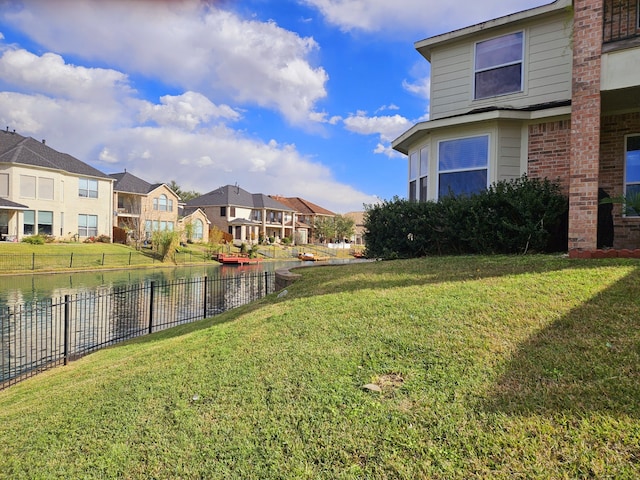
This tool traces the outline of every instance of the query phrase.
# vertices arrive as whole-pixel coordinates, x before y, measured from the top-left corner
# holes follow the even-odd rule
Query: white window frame
[[[524,70],[525,56],[525,34],[524,30],[519,30],[480,41],[476,42],[474,45],[473,57],[474,67],[473,71],[472,94],[473,100],[482,100],[510,94],[521,93],[524,91],[524,80],[525,74]],[[516,34],[522,34],[522,39],[521,52],[519,61],[513,61],[500,64],[492,65],[488,67],[478,68],[477,65],[478,45],[488,41],[495,40],[502,37],[505,37]],[[520,64],[520,85],[518,90],[487,95],[478,97],[476,93],[476,83],[478,74],[489,71],[511,66]]]
[[[423,202],[428,200],[428,183],[429,173],[430,151],[430,145],[427,144],[419,149],[419,161],[420,169],[418,177],[417,188],[417,196],[419,200]],[[423,183],[425,188],[424,195],[423,192]]]
[[[441,194],[440,189],[440,178],[441,174],[458,173],[476,171],[486,170],[486,183],[485,188],[489,188],[490,178],[491,150],[491,135],[487,133],[464,136],[442,139],[438,141],[437,146],[436,170],[437,186],[437,198],[440,198]],[[469,139],[472,138],[487,138],[487,152],[486,165],[483,167],[459,168],[455,169],[440,169],[441,147],[443,143]]]
[[[78,235],[81,237],[94,237],[98,235],[98,216],[90,214],[78,214]],[[94,223],[95,226],[91,224]],[[90,222],[91,219],[93,222]]]
[[[84,177],[80,177],[79,180],[78,192],[78,196],[82,198],[98,198],[98,180]]]

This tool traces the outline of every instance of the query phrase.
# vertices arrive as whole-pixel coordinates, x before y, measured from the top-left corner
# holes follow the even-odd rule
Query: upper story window
[[[475,61],[474,98],[479,99],[523,91],[523,56],[524,36],[523,32],[517,32],[477,43],[475,47]]]
[[[98,181],[94,179],[83,178],[79,178],[79,196],[86,198],[98,198]]]
[[[629,203],[635,203],[636,198],[640,193],[640,135],[626,136],[625,155],[625,196]],[[626,207],[626,215],[639,216],[640,212],[636,212],[633,208],[628,205]]]
[[[226,206],[221,206],[220,209],[220,216],[222,217],[226,217]]]
[[[20,196],[24,198],[36,198],[36,177],[28,175],[20,175]]]
[[[451,195],[470,195],[481,191],[487,188],[488,174],[489,135],[482,135],[451,140],[441,141],[438,146],[438,193],[440,197]]]
[[[157,199],[157,204],[154,200],[154,209],[160,211],[167,211],[168,205],[168,200],[166,195],[162,194]]]
[[[9,174],[4,173],[0,173],[0,198],[5,198],[9,196]]]

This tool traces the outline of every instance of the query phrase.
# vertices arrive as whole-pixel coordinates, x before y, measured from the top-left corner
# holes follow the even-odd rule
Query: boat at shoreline
[[[260,257],[250,258],[247,254],[235,253],[218,253],[214,258],[219,262],[223,264],[230,265],[236,265],[253,264],[258,263],[262,261]]]

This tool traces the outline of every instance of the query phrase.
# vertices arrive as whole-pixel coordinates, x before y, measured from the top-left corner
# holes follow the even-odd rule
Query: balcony
[[[638,4],[638,0],[604,0],[603,29],[603,44],[610,44],[616,42],[628,41],[640,37],[640,23]]]

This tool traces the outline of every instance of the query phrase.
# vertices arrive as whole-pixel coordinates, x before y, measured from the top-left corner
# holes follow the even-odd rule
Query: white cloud
[[[29,33],[32,38],[48,49],[63,53],[71,53],[85,59],[108,63],[118,69],[162,79],[168,84],[186,90],[197,91],[211,98],[222,96],[278,110],[292,123],[306,123],[317,102],[326,96],[325,84],[329,77],[324,69],[312,65],[309,59],[319,47],[313,38],[303,37],[279,27],[275,23],[245,20],[230,12],[217,9],[214,4],[193,0],[175,2],[79,0],[30,1],[27,8],[2,13],[6,21]]]
[[[378,116],[368,117],[365,112],[358,112],[354,115],[350,116],[344,120],[345,127],[350,131],[365,135],[378,134],[382,143],[388,143],[412,126],[412,122],[398,114],[391,116]],[[378,147],[375,153],[380,153]]]
[[[151,120],[162,126],[167,126],[171,125],[178,126],[191,130],[212,119],[239,120],[240,114],[227,105],[216,105],[203,95],[198,93],[189,91],[177,96],[166,95],[160,98],[161,104],[153,104],[149,102],[145,102],[141,108],[140,116],[140,120],[144,122]]]
[[[346,31],[365,31],[369,32],[382,31],[392,32],[398,34],[430,36],[484,21],[551,2],[551,0],[485,0],[480,2],[454,1],[444,2],[437,0],[399,0],[392,2],[385,0],[299,0],[300,2],[316,8],[331,23]]]

